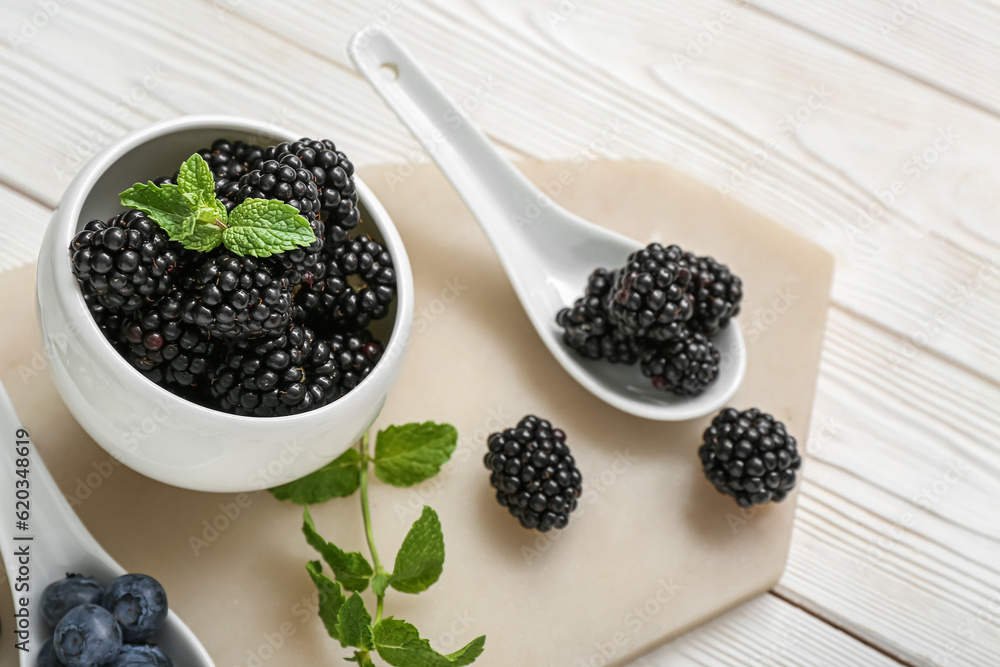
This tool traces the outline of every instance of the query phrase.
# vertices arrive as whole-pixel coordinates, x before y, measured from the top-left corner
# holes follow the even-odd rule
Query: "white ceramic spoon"
[[[666,421],[681,421],[706,415],[723,407],[739,387],[745,371],[746,353],[739,327],[733,322],[714,340],[723,357],[721,374],[705,393],[695,398],[683,398],[655,390],[638,368],[582,359],[564,345],[554,315],[582,294],[589,274],[597,267],[615,268],[624,265],[629,254],[642,246],[639,242],[599,227],[559,207],[531,183],[498,152],[484,135],[414,60],[410,53],[385,29],[374,33],[364,30],[353,36],[348,48],[353,63],[430,154],[475,215],[493,245],[530,320],[553,355],[577,381],[596,396],[619,409],[644,418]],[[669,225],[669,212],[664,212],[665,223]]]
[[[30,628],[28,635],[28,652],[19,652],[19,667],[36,667],[38,654],[44,642],[52,633],[41,617],[41,593],[48,584],[65,577],[67,573],[80,573],[92,576],[104,585],[126,572],[101,547],[90,534],[66,501],[33,445],[29,445],[28,499],[29,505],[28,531],[16,529],[16,512],[24,507],[16,507],[19,477],[16,471],[23,462],[16,444],[19,430],[25,428],[20,422],[4,388],[0,384],[0,548],[15,603],[15,612],[19,609],[18,600],[27,596]],[[214,667],[213,661],[195,636],[174,612],[170,610],[165,628],[155,640],[177,667]],[[27,563],[29,592],[15,590],[26,579],[19,570],[22,566],[18,550],[26,547],[29,552]],[[21,641],[23,637],[13,638],[17,629],[6,625],[2,629],[5,642]]]

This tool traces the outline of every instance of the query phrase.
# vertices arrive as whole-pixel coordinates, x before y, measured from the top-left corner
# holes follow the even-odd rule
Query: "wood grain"
[[[0,163],[0,179],[29,197],[0,189],[0,200],[41,225],[47,215],[31,198],[53,205],[65,186],[54,170],[95,143],[157,118],[197,111],[233,111],[336,138],[358,163],[421,161],[417,145],[351,70],[342,48],[357,27],[386,21],[454,97],[475,107],[472,118],[512,152],[543,158],[583,157],[589,151],[615,157],[647,157],[679,166],[709,183],[727,185],[742,169],[751,175],[728,193],[836,253],[835,300],[812,436],[824,443],[811,456],[782,596],[913,664],[986,664],[1000,649],[996,616],[976,624],[998,586],[995,554],[998,549],[997,507],[996,413],[1000,360],[994,332],[1000,318],[1000,281],[991,278],[1000,247],[998,171],[996,46],[989,40],[998,16],[993,2],[927,3],[885,41],[874,22],[891,14],[893,3],[818,5],[792,0],[693,3],[592,0],[563,13],[557,3],[444,1],[417,3],[304,3],[293,11],[231,0],[172,3],[174,18],[156,26],[141,20],[151,2],[67,4],[36,37],[17,49],[0,47],[0,142],[19,159]],[[899,539],[886,541],[885,530],[919,505],[913,498],[942,477],[953,456],[968,462],[971,470]],[[906,161],[932,147],[938,129],[950,126],[961,136],[911,183]],[[736,18],[680,70],[673,57],[728,9]],[[716,623],[702,632],[733,633],[732,647],[696,664],[741,664],[742,620]],[[897,179],[907,189],[857,237],[847,229]],[[800,109],[818,85],[828,86],[831,97],[792,133],[781,134],[777,123]],[[114,107],[159,63],[169,73],[136,107]],[[15,27],[39,5],[21,0],[0,7],[0,26]],[[304,18],[324,36],[322,40],[299,40]],[[195,39],[189,25],[206,26],[215,39]],[[11,262],[21,250],[4,242],[0,257]],[[815,430],[831,420],[846,425],[831,435]],[[203,57],[226,74],[212,77],[200,64]],[[659,659],[666,665],[686,658],[676,651]],[[287,88],[295,90],[295,105],[284,102]],[[481,94],[491,76],[496,90]],[[768,159],[755,166],[762,146]]]

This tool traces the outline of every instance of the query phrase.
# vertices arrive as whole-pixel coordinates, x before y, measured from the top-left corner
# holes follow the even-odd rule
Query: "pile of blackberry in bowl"
[[[563,332],[563,341],[573,352],[585,358],[614,364],[637,365],[655,389],[684,397],[700,396],[717,378],[720,371],[721,353],[713,341],[739,312],[743,295],[741,279],[712,257],[696,255],[677,246],[653,243],[629,255],[626,265],[616,269],[598,268],[589,276],[584,295],[556,314],[556,322]]]
[[[266,147],[220,138],[185,161],[177,172],[131,188],[120,195],[124,210],[107,220],[92,220],[71,240],[70,261],[90,312],[107,341],[143,376],[171,392],[206,407],[243,416],[272,417],[299,414],[330,404],[354,389],[378,363],[385,348],[372,326],[392,316],[396,298],[396,276],[391,254],[379,240],[357,230],[361,220],[351,161],[329,140],[302,139]]]

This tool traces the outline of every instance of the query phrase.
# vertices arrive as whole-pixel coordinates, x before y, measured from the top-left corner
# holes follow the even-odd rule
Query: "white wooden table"
[[[248,0],[129,1],[5,0],[0,11],[0,269],[32,260],[51,211],[78,165],[120,135],[155,119],[200,112],[234,112],[335,140],[357,163],[425,161],[417,144],[354,71],[343,50],[350,35],[361,26],[389,25],[493,139],[514,157],[565,158],[591,153],[613,158],[649,158],[676,165],[833,251],[837,273],[804,484],[787,572],[777,589],[638,662],[643,665],[1000,665],[1000,213],[1000,3],[996,0],[844,0],[818,3],[801,0],[550,0],[473,0],[300,2],[293,8]]]

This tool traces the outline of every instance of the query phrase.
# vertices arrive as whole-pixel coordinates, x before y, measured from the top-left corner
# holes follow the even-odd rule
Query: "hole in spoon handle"
[[[384,80],[391,82],[397,81],[399,77],[399,67],[394,63],[383,63],[379,68],[379,73]]]

